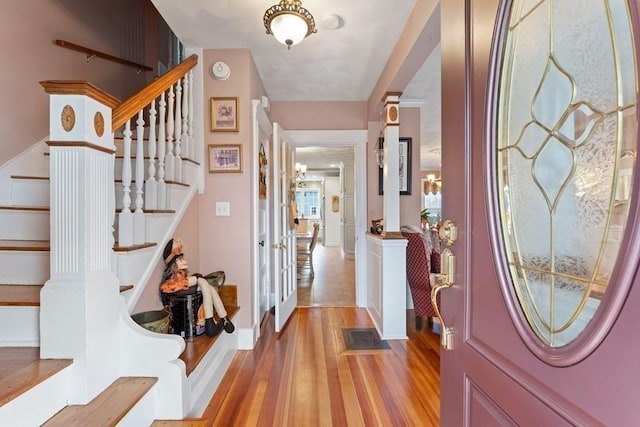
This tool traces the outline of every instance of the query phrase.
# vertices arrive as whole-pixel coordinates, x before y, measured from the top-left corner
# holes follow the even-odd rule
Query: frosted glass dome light
[[[272,34],[281,43],[287,45],[289,49],[300,42],[309,35],[316,32],[314,17],[302,6],[300,0],[281,0],[279,4],[271,6],[265,13],[263,20],[267,34]]]

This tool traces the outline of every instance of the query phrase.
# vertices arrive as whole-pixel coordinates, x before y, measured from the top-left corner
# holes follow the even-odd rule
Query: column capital
[[[399,117],[399,96],[402,94],[399,92],[387,92],[383,98],[384,104],[385,126],[399,126],[400,122]]]

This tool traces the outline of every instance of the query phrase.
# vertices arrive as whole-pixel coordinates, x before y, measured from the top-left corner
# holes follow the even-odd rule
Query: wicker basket
[[[150,331],[165,334],[167,334],[169,330],[170,320],[170,315],[168,311],[164,310],[158,310],[152,311],[143,312],[132,315],[132,319],[141,326]]]

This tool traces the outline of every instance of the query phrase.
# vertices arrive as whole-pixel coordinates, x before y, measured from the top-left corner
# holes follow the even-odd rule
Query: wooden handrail
[[[143,71],[153,71],[153,68],[146,65],[141,64],[118,57],[86,47],[69,42],[64,40],[56,39],[55,44],[59,46],[84,53],[87,55],[87,61],[94,57],[102,58],[107,60],[125,65],[136,68],[138,72]]]
[[[196,54],[192,54],[177,66],[173,68],[146,87],[116,107],[112,113],[112,128],[114,131],[122,126],[128,120],[149,104],[197,64],[198,58]]]

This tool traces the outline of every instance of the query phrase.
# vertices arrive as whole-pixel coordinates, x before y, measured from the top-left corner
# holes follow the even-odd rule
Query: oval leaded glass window
[[[511,2],[503,32],[503,47],[498,79],[496,129],[496,180],[504,249],[514,292],[527,323],[545,348],[558,348],[568,345],[578,337],[594,316],[609,286],[620,251],[630,206],[631,184],[635,164],[637,132],[636,107],[637,82],[634,49],[628,5],[624,0],[516,0]]]

